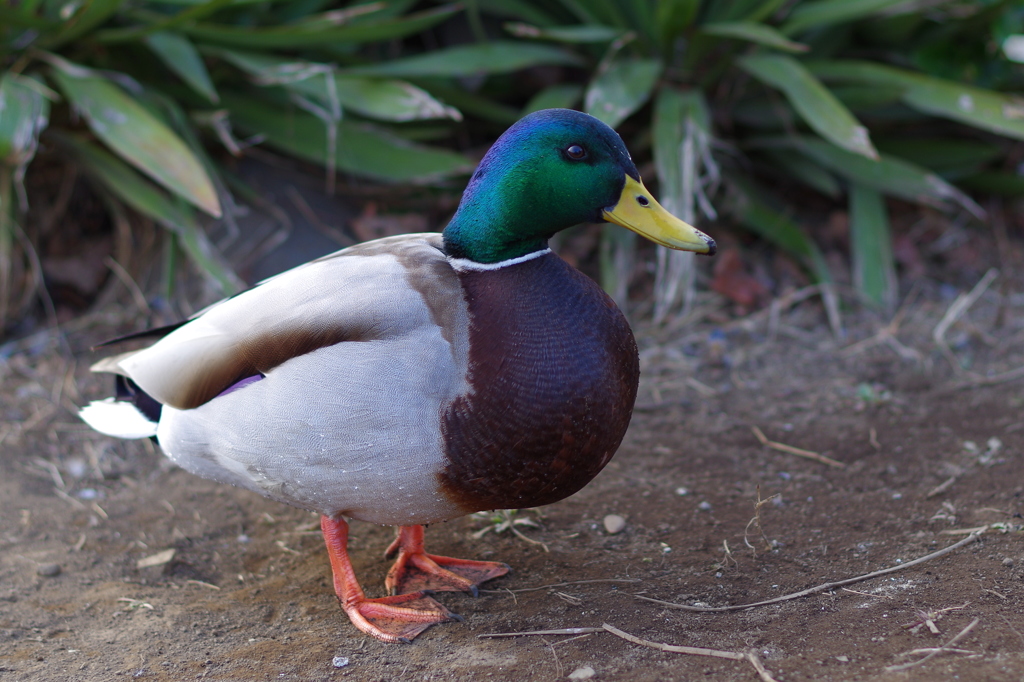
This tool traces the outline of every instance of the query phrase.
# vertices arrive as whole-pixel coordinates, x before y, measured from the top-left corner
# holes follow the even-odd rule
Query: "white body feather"
[[[449,403],[467,391],[468,315],[456,277],[439,248],[439,235],[402,235],[362,249],[357,246],[289,271],[211,308],[150,347],[98,368],[125,374],[164,405],[156,435],[168,457],[194,474],[254,490],[276,500],[321,513],[396,525],[421,524],[453,518],[465,513],[441,493],[438,477],[445,463],[440,419]],[[265,372],[264,378],[185,410],[180,408],[200,385],[238,363],[239,355],[280,352],[273,344],[310,334],[340,334],[348,339],[288,358]],[[438,276],[451,279],[442,286],[433,285]]]

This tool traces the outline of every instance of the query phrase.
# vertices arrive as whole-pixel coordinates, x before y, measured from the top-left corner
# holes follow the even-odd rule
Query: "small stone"
[[[61,565],[56,563],[48,563],[46,564],[42,564],[37,567],[37,575],[44,577],[53,577],[57,576],[61,573],[62,569]]]
[[[586,666],[575,669],[568,677],[570,680],[585,680],[593,678],[596,674],[596,672],[591,666]]]
[[[1008,558],[1003,559],[1002,564],[1007,567],[1013,567],[1014,565],[1014,561],[1013,559],[1008,557]]]
[[[849,658],[847,656],[841,655],[842,656],[837,656],[835,657],[837,661],[842,662],[844,663],[849,662]]]
[[[334,668],[343,668],[349,664],[349,658],[342,656],[335,656],[332,660],[332,664]]]
[[[604,527],[607,533],[612,534],[620,533],[626,527],[626,521],[624,517],[614,514],[609,514],[604,517],[603,522]],[[582,680],[586,678],[578,678]]]
[[[712,505],[708,501],[703,501],[697,505],[700,511],[709,511],[712,509]]]

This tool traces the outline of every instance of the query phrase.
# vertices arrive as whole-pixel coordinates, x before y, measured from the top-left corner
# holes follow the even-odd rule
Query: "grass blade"
[[[784,34],[791,35],[809,29],[841,23],[848,23],[882,13],[895,13],[903,6],[909,11],[920,6],[919,0],[818,0],[820,1],[798,3],[781,29]]]
[[[787,37],[772,27],[764,24],[751,22],[717,22],[701,25],[700,32],[709,36],[738,39],[793,53],[805,52],[811,49],[807,45],[789,40]]]
[[[650,97],[663,68],[660,60],[617,56],[602,68],[588,86],[585,97],[584,110],[614,128],[643,105]]]
[[[850,186],[850,231],[854,284],[858,291],[865,300],[891,313],[898,298],[897,283],[888,215],[883,197],[877,190],[855,183]]]
[[[595,24],[576,25],[560,27],[543,28],[519,22],[511,22],[504,25],[505,30],[517,38],[545,40],[570,44],[607,43],[617,38],[622,34],[621,30]]]
[[[170,32],[158,32],[146,36],[145,42],[167,67],[196,91],[212,103],[219,103],[219,97],[204,63],[197,50],[187,38],[179,34]]]
[[[558,65],[581,66],[582,62],[580,58],[568,51],[547,45],[506,41],[495,41],[488,43],[452,47],[392,61],[346,69],[344,73],[351,75],[405,77],[432,76],[459,77],[486,74],[508,73],[529,67],[543,65]]]
[[[871,142],[866,128],[859,123],[852,113],[799,62],[789,56],[773,55],[749,55],[738,60],[738,64],[749,73],[766,84],[783,91],[789,102],[811,128],[838,146],[870,159],[877,159],[878,155]]]
[[[77,109],[84,115],[92,131],[120,156],[169,189],[215,217],[222,215],[215,189],[205,170],[189,149],[171,129],[121,89],[106,79],[95,76],[80,67],[65,63],[52,71],[53,76],[63,92]]]
[[[301,49],[313,46],[334,45],[340,43],[358,44],[395,39],[426,31],[462,9],[457,5],[447,5],[398,18],[369,23],[354,23],[350,25],[334,25],[331,21],[264,28],[203,23],[181,26],[180,30],[190,36],[211,44],[262,49]]]

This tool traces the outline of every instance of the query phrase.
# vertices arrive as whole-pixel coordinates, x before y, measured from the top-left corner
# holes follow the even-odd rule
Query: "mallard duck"
[[[620,136],[593,116],[557,108],[527,115],[501,136],[478,165],[455,215],[442,233],[407,234],[363,243],[304,264],[210,307],[180,325],[135,335],[161,337],[149,347],[100,360],[92,370],[116,374],[117,396],[82,408],[81,417],[99,432],[126,438],[155,437],[170,460],[199,476],[253,490],[269,498],[320,514],[338,599],[355,627],[383,641],[410,641],[432,624],[460,619],[426,593],[438,590],[476,591],[476,585],[507,573],[506,564],[441,557],[424,552],[423,526],[483,510],[530,507],[557,502],[582,488],[608,463],[625,434],[637,393],[639,370],[636,342],[623,314],[594,282],[566,263],[546,246],[552,234],[579,223],[611,221],[671,248],[714,254],[715,241],[665,211],[645,188]],[[400,527],[388,554],[398,556],[385,581],[390,597],[366,598],[347,556],[347,518]]]

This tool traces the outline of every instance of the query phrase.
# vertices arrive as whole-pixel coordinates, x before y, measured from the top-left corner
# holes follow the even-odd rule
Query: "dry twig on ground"
[[[723,612],[747,609],[787,601],[866,580],[902,570],[942,556],[975,541],[989,526],[985,526],[976,529],[967,537],[954,544],[925,556],[902,564],[852,578],[827,583],[798,592],[759,602],[740,605],[717,607],[704,607],[674,603],[634,594],[635,598],[654,603],[670,608],[699,612]]]
[[[970,309],[985,292],[1000,272],[992,267],[969,292],[958,295],[936,327],[934,328],[932,336],[934,341],[955,371],[963,373],[964,369],[946,341],[945,336],[951,326]]]
[[[766,499],[760,499],[760,485],[756,487],[757,501],[755,504],[755,514],[747,524],[744,530],[744,544],[753,551],[756,557],[756,550],[753,545],[749,542],[748,537],[749,530],[752,525],[756,526],[757,531],[765,547],[765,551],[771,551],[772,545],[765,535],[760,516],[761,508],[770,501],[775,498],[779,497],[779,493],[773,495]],[[728,553],[728,547],[726,543],[727,556],[731,559],[731,553]]]
[[[745,660],[751,663],[760,677],[765,682],[776,682],[761,662],[758,656],[753,652],[742,653],[695,647],[671,645],[644,640],[605,623],[603,629],[619,637],[636,644],[665,651],[689,655],[704,656],[737,660]]]
[[[891,672],[903,670],[922,664],[940,653],[965,653],[972,654],[975,652],[966,652],[959,650],[950,648],[963,638],[980,622],[980,618],[975,618],[972,622],[959,633],[945,644],[937,648],[925,650],[917,650],[907,653],[915,653],[928,651],[927,655],[920,659],[909,663],[892,666],[887,667],[885,670]]]
[[[783,452],[810,459],[838,468],[845,468],[846,464],[812,451],[806,450],[785,444],[769,440],[757,426],[751,426],[751,430],[760,443],[764,446]]]

